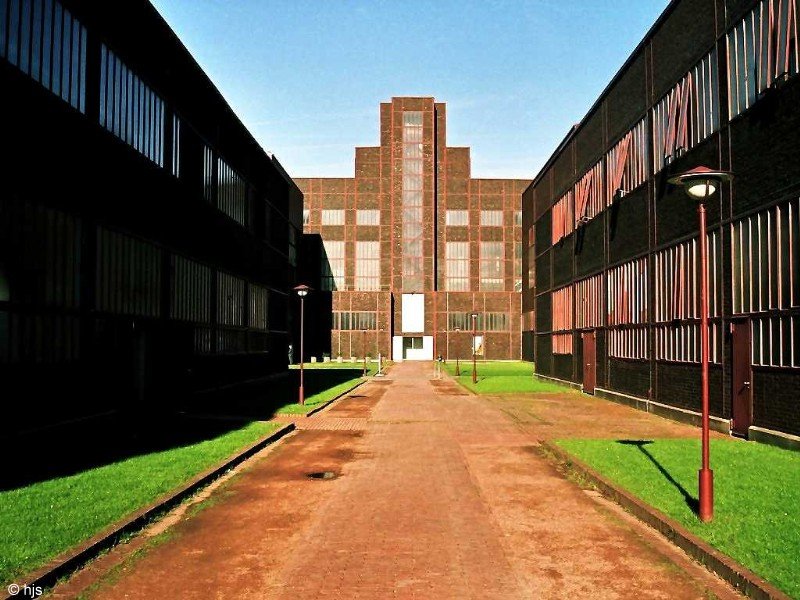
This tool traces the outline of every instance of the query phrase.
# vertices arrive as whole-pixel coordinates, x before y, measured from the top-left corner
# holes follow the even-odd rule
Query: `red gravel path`
[[[466,395],[447,381],[431,382],[429,365],[405,363],[394,366],[385,381],[373,380],[327,411],[298,424],[302,428],[211,494],[212,505],[172,526],[169,538],[131,560],[131,548],[123,546],[54,591],[57,597],[72,597],[83,591],[95,598],[481,598],[738,598],[727,586],[612,505],[564,480],[534,449],[539,438],[577,434],[641,436],[696,435],[695,430],[624,407],[576,394],[494,399]],[[339,476],[328,480],[311,480],[304,475],[312,471],[332,471]]]

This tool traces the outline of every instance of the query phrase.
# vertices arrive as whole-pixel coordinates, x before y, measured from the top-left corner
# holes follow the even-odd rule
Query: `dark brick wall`
[[[573,373],[573,366],[574,362],[573,355],[555,354],[553,356],[553,376],[561,379],[573,381],[574,380]]]
[[[522,331],[522,359],[526,361],[535,361],[535,335],[533,331]]]
[[[645,58],[643,54],[639,54],[631,63],[628,68],[610,90],[604,104],[606,108],[607,118],[607,130],[609,145],[613,145],[623,135],[644,115],[647,108],[647,99],[645,65]]]
[[[792,186],[797,186],[800,181],[800,114],[800,78],[796,77],[786,83],[780,93],[768,93],[741,118],[737,118],[730,126],[731,160],[731,169],[735,174],[735,195],[733,199],[733,215],[758,207],[775,194]],[[754,147],[759,150],[754,154]]]
[[[602,250],[604,246],[605,219],[605,215],[601,215],[579,229],[575,235],[576,240],[575,245],[575,261],[576,277],[582,277],[586,275],[597,271],[601,269],[604,263],[604,254]]]
[[[552,250],[548,250],[538,257],[536,258],[535,267],[536,290],[540,291],[549,290],[552,284],[551,279],[550,255]]]
[[[553,280],[552,285],[555,288],[560,286],[569,281],[573,278],[573,257],[574,249],[573,245],[574,237],[574,233],[552,247],[553,260],[552,273]]]
[[[696,411],[701,411],[701,373],[699,364],[671,363],[656,363],[656,392],[653,400],[669,405]],[[723,413],[722,398],[722,368],[717,365],[711,365],[709,371],[709,398],[710,414],[728,419],[731,415]]]
[[[595,335],[596,351],[596,385],[599,387],[608,387],[607,374],[606,337],[606,330],[597,330]]]
[[[550,293],[544,293],[536,297],[536,308],[535,312],[536,326],[536,332],[546,332],[551,330],[552,324],[551,306],[552,302]]]
[[[613,390],[617,390],[632,395],[647,398],[649,394],[650,382],[649,363],[645,361],[624,360],[612,358],[608,360],[608,387]]]
[[[796,435],[800,435],[800,380],[796,373],[784,370],[760,369],[756,367],[753,373],[753,425],[783,431]]]
[[[553,370],[552,338],[550,334],[535,334],[535,346],[536,344],[535,354],[538,359],[536,363],[536,371],[542,375],[553,376]]]
[[[613,263],[637,255],[648,248],[648,225],[647,186],[640,186],[637,190],[625,196],[613,205],[608,212],[609,228],[609,261]],[[594,248],[588,246],[587,252],[597,252]]]

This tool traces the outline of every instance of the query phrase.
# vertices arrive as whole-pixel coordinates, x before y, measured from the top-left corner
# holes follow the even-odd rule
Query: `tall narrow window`
[[[243,226],[247,226],[249,213],[246,181],[222,159],[218,157],[217,172],[217,208]]]
[[[404,111],[403,116],[402,141],[403,143],[402,206],[402,289],[407,292],[421,292],[424,288],[425,261],[423,246],[423,198],[424,186],[422,146],[423,138],[423,113],[419,111]]]
[[[322,258],[321,270],[322,274],[322,290],[345,290],[345,241],[323,240],[324,255]]]
[[[109,49],[104,44],[101,48],[101,103],[99,119],[102,126],[159,166],[163,166],[164,153],[163,142],[164,120],[164,104],[160,97],[156,94]],[[62,78],[61,84],[66,86],[67,82]]]
[[[647,119],[645,118],[635,125],[606,155],[606,203],[610,203],[618,193],[624,194],[630,192],[645,182],[649,174],[647,154],[648,150],[647,126]]]
[[[573,209],[573,193],[571,189],[559,199],[553,206],[551,211],[552,227],[552,243],[555,244],[568,235],[574,230],[575,223]]]
[[[355,285],[355,290],[370,291],[380,290],[380,242],[376,241],[357,241],[356,246]]]
[[[606,207],[605,190],[605,183],[603,180],[603,164],[600,160],[579,180],[575,187],[575,220],[576,224],[587,221],[594,218]]]
[[[60,2],[53,0],[1,0],[0,5],[0,56],[79,111],[85,113],[86,83],[86,51],[87,37],[85,28]]]
[[[173,114],[172,125],[172,174],[176,177],[180,178],[181,146],[181,121],[179,117]]]
[[[445,289],[449,291],[469,291],[469,282],[470,260],[469,242],[446,242],[445,248],[446,264]]]
[[[576,303],[575,310],[576,316],[575,323],[576,329],[593,328],[602,326],[603,275],[600,274],[581,280],[575,283],[575,299]]]
[[[504,291],[504,242],[480,242],[480,291]]]
[[[719,128],[718,81],[717,55],[715,48],[683,77],[652,110],[652,141],[654,153],[653,173],[657,173],[674,160],[709,136]]]

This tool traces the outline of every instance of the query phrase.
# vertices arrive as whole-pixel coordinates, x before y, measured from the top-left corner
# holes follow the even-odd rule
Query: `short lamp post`
[[[298,398],[298,403],[303,406],[304,402],[304,320],[304,299],[312,289],[304,283],[295,287],[294,290],[300,299],[301,306],[300,311],[300,380]]]
[[[460,376],[459,355],[458,347],[456,344],[456,358],[455,375],[456,377]],[[457,327],[456,326],[455,331],[457,333],[461,331],[461,328]]]
[[[699,517],[702,522],[710,522],[713,517],[713,472],[710,468],[709,445],[709,346],[708,313],[709,312],[707,247],[706,236],[706,214],[705,201],[718,190],[722,183],[731,179],[733,174],[725,171],[713,170],[703,166],[699,166],[689,171],[676,175],[668,180],[671,184],[682,187],[689,197],[698,202],[699,231],[699,256],[701,280],[700,300],[701,328],[701,392],[702,414],[702,461],[699,473]]]
[[[363,369],[362,376],[365,377],[367,376],[367,372],[366,349],[366,336],[367,330],[362,328],[362,343],[363,365]]]
[[[472,329],[472,380],[473,384],[477,384],[476,354],[476,330],[477,318],[478,314],[475,312],[470,313]]]

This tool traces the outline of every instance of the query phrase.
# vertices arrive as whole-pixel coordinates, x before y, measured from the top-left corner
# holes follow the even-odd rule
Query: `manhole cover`
[[[307,473],[307,477],[314,479],[323,479],[321,480],[336,478],[336,473],[329,471],[325,471],[321,472],[317,472]]]

